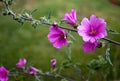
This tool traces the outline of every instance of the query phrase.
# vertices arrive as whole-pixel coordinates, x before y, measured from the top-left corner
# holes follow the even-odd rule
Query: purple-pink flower
[[[36,75],[38,71],[39,72],[40,71],[36,68],[32,66],[31,65],[28,69],[30,75]]]
[[[73,26],[76,25],[77,20],[76,15],[76,10],[75,9],[71,9],[73,10],[69,13],[66,13],[64,16],[63,20],[66,20],[68,24],[73,25]]]
[[[59,28],[57,23],[55,23],[51,26],[50,27],[50,32],[48,34],[48,40],[52,43],[55,48],[62,48],[63,45],[67,46],[68,44],[68,43],[65,31],[60,28]]]
[[[84,42],[82,46],[82,48],[85,50],[83,51],[87,53],[91,51],[94,52],[95,48],[98,46],[98,42],[96,41],[92,43],[88,41],[89,42]]]
[[[0,66],[0,81],[8,81],[9,78],[8,77],[9,72],[6,68],[2,66],[1,68]]]
[[[81,21],[81,25],[78,26],[78,33],[81,37],[82,35],[83,40],[85,41],[89,41],[93,43],[93,42],[97,41],[97,40],[105,37],[106,35],[107,37],[106,25],[106,21],[105,23],[104,19],[100,18],[98,18],[94,15],[92,15],[91,14],[90,19],[89,21],[88,18],[83,18],[82,23]]]
[[[15,65],[19,68],[23,68],[26,64],[26,62],[27,62],[25,58],[21,59],[19,59],[18,63]]]
[[[52,69],[54,70],[56,67],[56,59],[52,59],[51,61]]]

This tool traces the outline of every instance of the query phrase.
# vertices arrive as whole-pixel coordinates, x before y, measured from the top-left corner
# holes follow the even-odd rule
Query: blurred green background
[[[59,67],[61,62],[66,59],[66,46],[61,49],[55,49],[50,43],[47,38],[48,31],[49,27],[44,25],[40,25],[36,27],[38,28],[33,28],[29,22],[28,22],[23,25],[22,25],[15,21],[9,16],[3,16],[0,12],[0,64],[5,66],[8,69],[14,68],[16,63],[17,63],[19,58],[26,58],[28,63],[27,62],[28,67],[30,65],[36,66],[35,67],[40,69],[44,72],[48,71],[51,67],[50,60],[54,58],[58,59],[57,60],[57,67]],[[87,17],[88,17],[93,14],[97,15],[99,17],[104,18],[107,23],[107,28],[110,29],[116,30],[120,33],[120,7],[118,6],[112,5],[109,1],[105,0],[15,0],[15,2],[13,6],[13,9],[17,12],[15,13],[19,13],[24,10],[29,12],[33,10],[34,9],[38,9],[33,15],[33,17],[37,19],[42,16],[48,16],[50,9],[53,13],[52,14],[52,19],[55,21],[61,20],[66,12],[70,12],[72,8],[73,9],[76,9],[78,22],[79,23],[81,22],[82,18]],[[97,48],[94,53],[90,53],[86,54],[84,53],[82,48],[81,48],[83,40],[75,33],[73,33],[73,34],[77,40],[74,43],[72,47],[72,59],[76,62],[80,62],[83,66],[79,67],[81,68],[86,66],[88,62],[100,55],[105,56],[105,52],[106,48]],[[120,51],[120,46],[115,45],[111,44],[111,58],[113,65],[114,66],[110,66],[110,72],[107,77],[107,80],[110,81],[116,80],[120,80],[120,54],[119,49]],[[76,74],[72,68],[69,68],[62,71],[62,75],[66,76],[64,77],[69,77],[76,80],[77,81],[82,81],[78,75]],[[97,73],[90,76],[90,81],[104,81],[101,73]],[[114,35],[110,34],[106,37],[117,41],[120,41],[120,35]],[[45,81],[61,81],[58,79],[54,79],[46,76]],[[33,77],[27,76],[23,81],[34,81]],[[84,70],[83,72],[84,76],[87,76],[88,70]],[[0,9],[2,9],[2,3],[0,3]],[[10,81],[13,81],[11,77]],[[17,81],[21,81],[22,80],[15,80]]]

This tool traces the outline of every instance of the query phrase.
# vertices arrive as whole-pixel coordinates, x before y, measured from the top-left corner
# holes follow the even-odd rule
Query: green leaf
[[[107,32],[111,34],[120,34],[120,33],[116,31],[111,29],[107,29]]]
[[[36,81],[42,81],[44,80],[40,78],[42,77],[36,75],[35,78]]]
[[[72,66],[72,64],[70,60],[66,60],[62,62],[61,67],[64,68],[70,68],[68,67]]]
[[[114,66],[113,65],[110,58],[110,47],[109,44],[106,50],[106,59],[110,64],[110,65]]]
[[[12,5],[13,0],[8,0],[8,4],[11,5]]]
[[[61,81],[68,81],[65,79],[61,79]]]
[[[39,9],[35,9],[31,11],[30,14],[31,15]]]
[[[27,18],[31,16],[29,14],[25,12],[26,13],[22,14],[22,16]]]
[[[68,46],[68,50],[66,52],[67,57],[70,61],[71,59],[71,46],[73,42],[72,41],[68,41],[69,45]]]
[[[40,17],[40,19],[39,19],[41,23],[48,23],[49,25],[49,20],[44,16],[45,17]]]
[[[41,22],[37,20],[33,20],[31,23],[31,24],[35,29],[39,23],[40,25],[41,23]]]
[[[107,63],[107,62],[102,56],[98,56],[98,59],[94,59],[89,62],[88,63],[87,65],[90,70],[94,72],[104,68]]]
[[[24,77],[26,76],[20,75],[14,75],[13,77],[15,81],[24,81]]]
[[[51,19],[52,13],[53,11],[50,10],[47,18],[49,21]]]
[[[77,65],[74,65],[74,69],[76,73],[81,74],[81,70],[80,69]]]
[[[76,40],[74,36],[70,33],[66,34],[73,40],[75,41]]]
[[[61,20],[59,24],[67,23],[69,21],[67,20]]]

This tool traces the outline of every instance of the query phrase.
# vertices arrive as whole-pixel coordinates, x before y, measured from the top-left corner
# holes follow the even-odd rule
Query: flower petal
[[[89,22],[88,18],[83,18],[83,21],[82,19],[81,24],[84,28],[88,28],[90,26],[90,22]]]
[[[54,27],[54,25],[50,26],[51,28],[50,29],[50,33],[49,31],[47,38],[48,36],[48,40],[52,43],[55,48],[62,48],[63,45],[67,46],[68,45],[67,40],[66,34],[65,31],[58,27]]]
[[[76,15],[76,10],[74,9],[72,9],[70,13],[66,13],[64,16],[63,20],[69,21],[67,23],[71,25],[75,25],[77,20]]]
[[[85,53],[87,53],[91,51],[94,52],[94,51],[98,45],[98,42],[96,41],[93,43],[92,44],[89,40],[88,42],[84,42],[82,46],[82,48],[83,48]]]
[[[106,35],[107,37],[106,25],[106,21],[105,23],[104,19],[100,18],[98,18],[94,15],[92,15],[91,14],[90,19],[89,21],[88,18],[83,18],[82,22],[81,20],[81,25],[78,26],[77,30],[79,35],[82,36],[83,40],[85,41],[89,41],[93,43],[93,42],[97,41],[97,40],[105,37]]]

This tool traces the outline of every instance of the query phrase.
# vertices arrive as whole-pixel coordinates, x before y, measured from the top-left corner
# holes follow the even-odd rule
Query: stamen
[[[96,30],[92,28],[90,32],[90,35],[94,36],[96,34]]]

